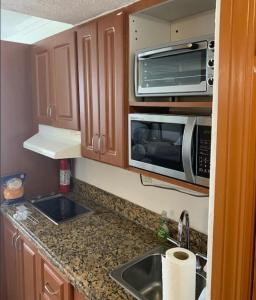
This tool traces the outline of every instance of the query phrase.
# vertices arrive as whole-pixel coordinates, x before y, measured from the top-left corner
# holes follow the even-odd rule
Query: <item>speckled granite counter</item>
[[[93,212],[59,225],[55,225],[49,220],[37,211],[29,204],[25,204],[33,214],[31,215],[40,222],[36,225],[32,224],[29,220],[19,222],[14,219],[13,215],[16,209],[12,207],[1,209],[4,213],[22,233],[36,244],[40,252],[48,258],[50,262],[62,272],[75,288],[90,299],[96,300],[135,299],[130,295],[109,277],[109,272],[118,266],[138,256],[143,254],[148,250],[156,246],[159,242],[151,231],[89,200],[83,199],[77,195],[72,195],[71,198],[86,205],[94,210]]]

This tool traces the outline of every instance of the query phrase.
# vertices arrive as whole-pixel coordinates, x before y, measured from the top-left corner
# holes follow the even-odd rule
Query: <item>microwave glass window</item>
[[[164,123],[141,121],[131,121],[131,158],[134,160],[149,164],[158,166],[183,172],[182,155],[182,141],[184,129],[184,124],[176,124]]]
[[[142,88],[159,87],[163,87],[191,85],[200,85],[201,82],[206,82],[206,49],[201,50],[176,54],[175,55],[167,52],[162,55],[160,54],[154,57],[144,58],[140,58],[140,72],[139,77],[140,81],[140,85]]]

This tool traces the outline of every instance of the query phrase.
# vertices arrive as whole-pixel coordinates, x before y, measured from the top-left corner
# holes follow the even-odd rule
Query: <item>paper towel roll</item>
[[[196,258],[194,254],[190,251],[186,249],[182,248],[172,248],[167,251],[165,256],[162,256],[162,274],[163,296],[162,300],[195,300],[196,276]]]

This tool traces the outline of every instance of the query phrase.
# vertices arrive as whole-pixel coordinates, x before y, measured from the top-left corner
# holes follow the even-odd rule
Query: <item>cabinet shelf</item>
[[[129,105],[131,107],[159,107],[178,108],[207,108],[211,109],[212,107],[212,101],[203,101],[191,102],[193,101],[187,102],[144,102],[138,102],[132,101],[134,102],[130,102]]]
[[[200,193],[207,195],[205,196],[207,197],[209,193],[209,188],[197,185],[180,180],[169,177],[155,173],[144,170],[134,167],[129,166],[126,168],[130,171],[146,176],[171,184],[175,185],[179,187],[183,188]]]

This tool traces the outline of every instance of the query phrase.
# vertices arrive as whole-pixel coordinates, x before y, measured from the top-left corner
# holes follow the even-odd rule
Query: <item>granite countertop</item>
[[[31,212],[33,217],[40,222],[36,225],[32,224],[30,220],[18,221],[13,218],[16,208],[14,207],[2,208],[3,213],[8,216],[16,227],[29,239],[36,244],[42,254],[47,257],[54,266],[61,271],[71,284],[81,292],[85,296],[92,300],[135,299],[109,277],[109,272],[121,265],[142,254],[160,244],[153,232],[121,216],[114,212],[78,195],[72,194],[69,197],[94,210],[93,212],[58,225],[56,225],[41,214],[29,203],[25,204]]]

